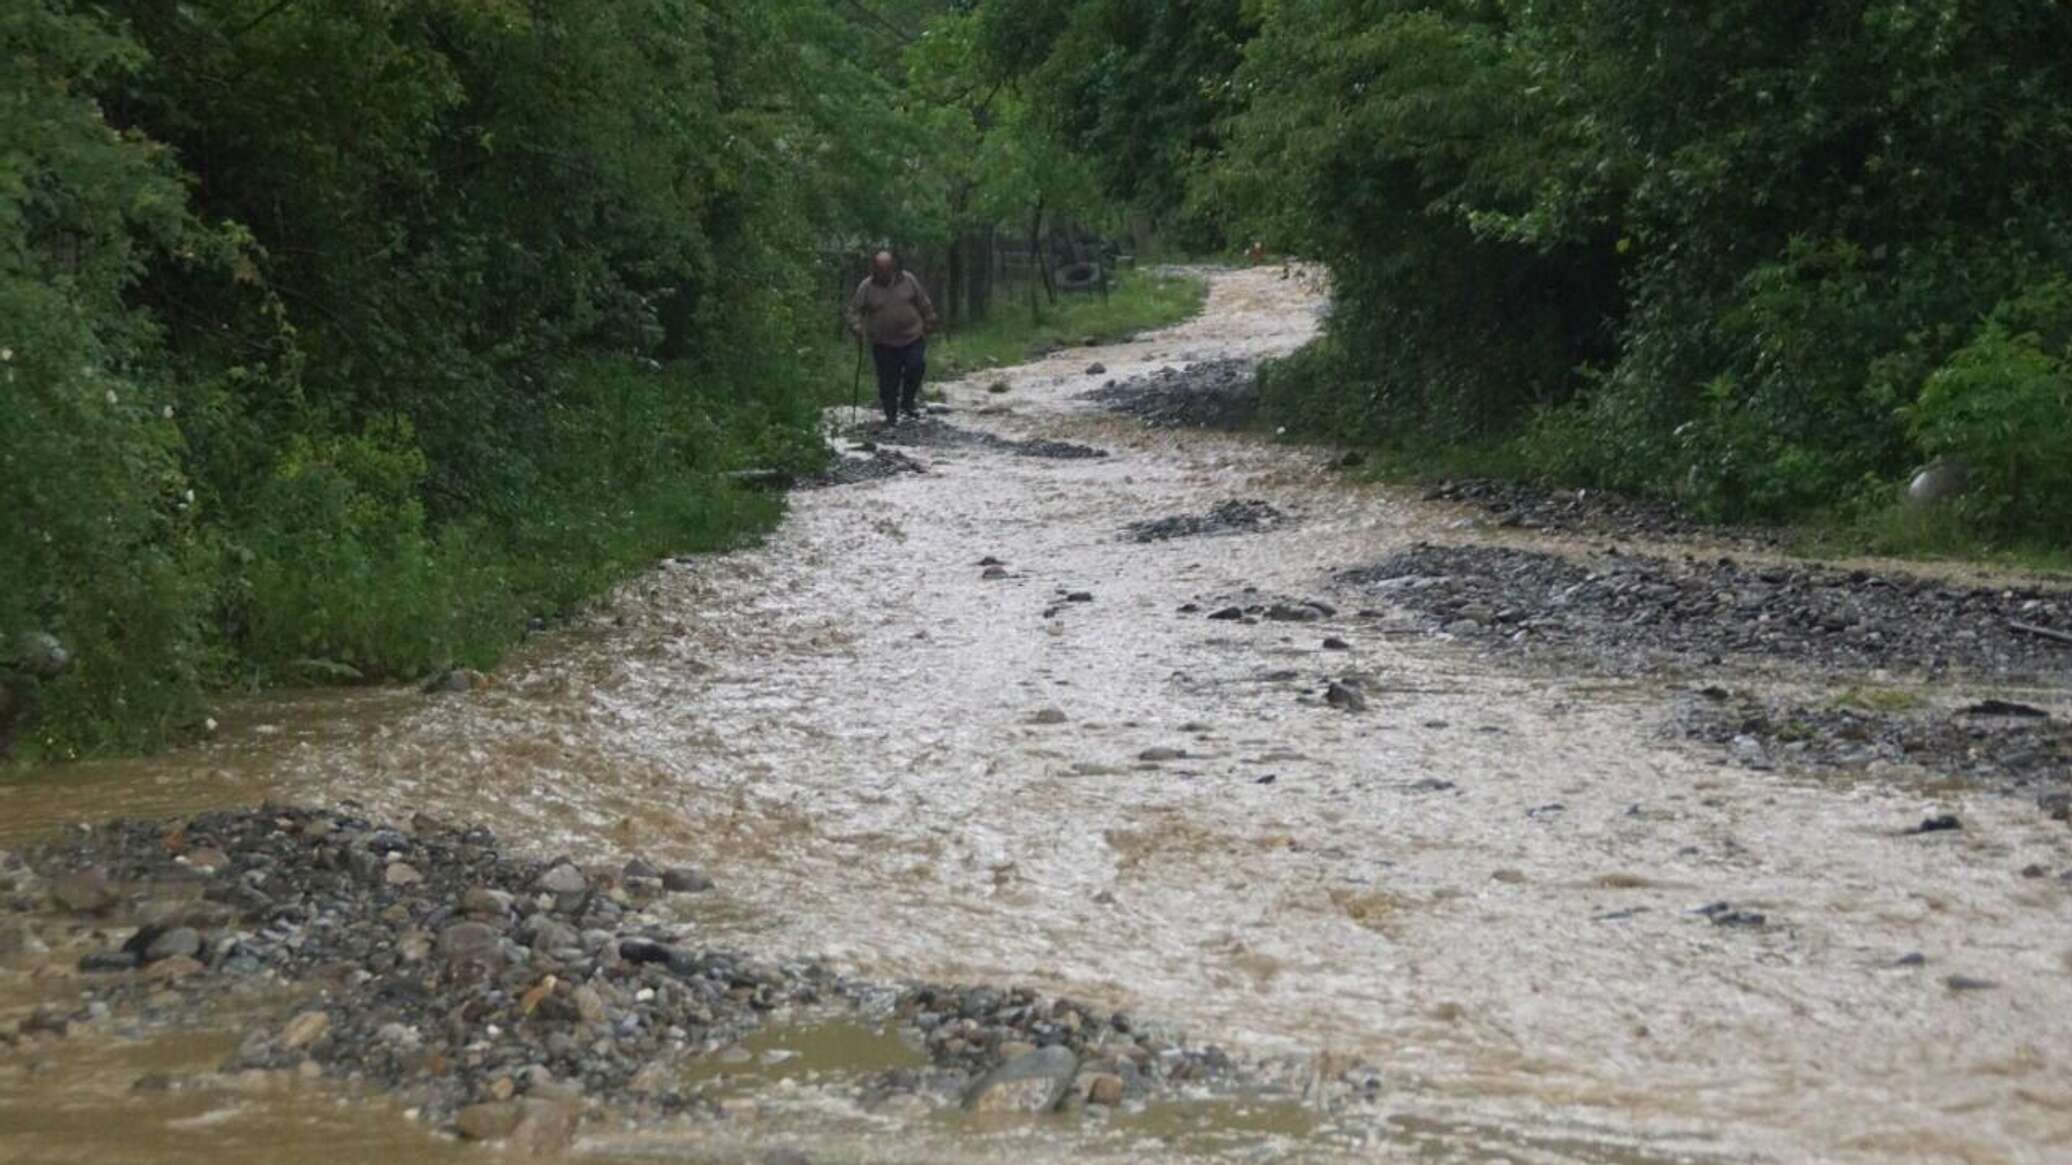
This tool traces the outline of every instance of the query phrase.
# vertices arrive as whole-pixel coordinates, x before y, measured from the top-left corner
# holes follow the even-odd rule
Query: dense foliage
[[[1155,160],[1188,184],[1184,203],[1237,239],[1255,238],[1330,262],[1337,280],[1333,318],[1318,345],[1268,372],[1267,390],[1287,420],[1347,438],[1380,442],[1505,442],[1538,472],[1566,480],[1677,494],[1723,515],[1773,517],[1884,506],[1907,469],[1939,454],[1964,459],[1980,487],[1966,503],[1985,528],[2013,538],[2072,538],[2072,484],[2064,478],[2071,265],[2072,11],[2054,0],[1825,0],[1667,4],[1629,0],[1257,0],[1244,6],[1099,0],[1077,6],[1063,37],[1030,33],[1059,19],[1050,0],[990,0],[991,20],[1018,49],[994,67],[1029,80],[1051,126],[1125,176]],[[1236,46],[1228,77],[1125,75],[1122,65],[1161,44]],[[1154,182],[1117,188],[1166,206],[1173,197]],[[1154,111],[1128,133],[1113,132],[1129,103]],[[1190,102],[1159,101],[1160,84],[1192,84]]]
[[[768,524],[780,503],[725,487],[729,469],[801,463],[820,454],[814,361],[832,324],[829,255],[884,240],[938,242],[991,216],[1019,231],[1031,207],[1090,198],[1016,100],[971,71],[969,6],[918,0],[829,5],[825,0],[213,0],[205,4],[20,0],[0,7],[0,376],[7,407],[0,448],[0,754],[25,702],[41,707],[29,752],[46,756],[150,744],[201,720],[212,684],[408,676],[491,658],[538,616],[553,617],[658,554],[725,545]],[[27,675],[16,642],[53,633],[74,659],[55,679]]]
[[[1125,204],[1197,247],[1256,239],[1331,263],[1335,302],[1322,340],[1265,374],[1269,404],[1287,424],[1355,441],[1496,449],[1542,476],[1679,495],[1724,516],[1879,510],[1911,467],[1938,456],[1964,463],[1966,528],[2015,540],[2072,539],[2072,12],[2055,0],[1739,0],[1696,6],[1612,0],[435,0],[19,1],[0,8],[0,385],[0,751],[25,702],[42,706],[34,748],[46,755],[153,742],[198,719],[211,684],[407,675],[492,657],[534,617],[559,613],[660,552],[724,545],[767,524],[777,503],[726,489],[727,470],[808,460],[831,324],[831,255],[882,239],[948,247],[971,231],[1020,239],[1047,215],[1088,219]],[[74,657],[56,679],[25,675],[21,636],[50,632]]]

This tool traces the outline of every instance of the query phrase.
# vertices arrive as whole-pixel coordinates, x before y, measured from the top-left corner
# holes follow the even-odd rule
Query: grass
[[[942,333],[930,340],[928,380],[939,383],[1026,362],[1052,348],[1118,342],[1136,334],[1179,323],[1201,312],[1208,286],[1199,278],[1122,270],[1114,274],[1105,302],[1098,292],[1062,294],[1054,306],[1040,296],[1034,315],[1026,301],[997,300],[989,319]],[[829,341],[816,362],[826,404],[849,403],[857,359],[853,342]],[[875,398],[868,366],[862,371],[862,397]]]
[[[2072,548],[2039,542],[2011,543],[1995,541],[1980,532],[1979,525],[1956,507],[1920,510],[1895,501],[1891,504],[1804,515],[1780,525],[1785,551],[1796,557],[1827,561],[1863,557],[1884,557],[1913,562],[1958,562],[2045,575],[2072,575]],[[1531,483],[1539,479],[1514,441],[1460,444],[1355,446],[1364,457],[1350,472],[1359,479],[1392,484],[1419,484],[1474,478]],[[1284,440],[1306,442],[1313,438],[1290,430]]]
[[[1957,561],[2055,575],[2072,574],[2072,548],[2041,542],[1996,542],[1981,534],[1979,525],[1958,507],[1946,506],[1923,510],[1895,502],[1858,516],[1838,515],[1806,521],[1793,527],[1792,552],[1806,557],[1839,558],[1872,555],[1919,561]]]
[[[1908,689],[1888,687],[1852,686],[1833,698],[1832,705],[1837,708],[1851,708],[1869,712],[1902,713],[1925,708],[1928,702],[1925,696],[1918,692]]]

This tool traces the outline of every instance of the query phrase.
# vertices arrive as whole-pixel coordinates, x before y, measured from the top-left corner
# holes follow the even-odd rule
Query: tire
[[[1102,277],[1102,267],[1097,263],[1081,262],[1070,265],[1060,270],[1055,277],[1059,290],[1070,291],[1080,291],[1093,289],[1099,285]]]

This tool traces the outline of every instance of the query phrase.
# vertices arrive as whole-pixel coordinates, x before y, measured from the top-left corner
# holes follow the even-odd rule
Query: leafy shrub
[[[1987,319],[1976,336],[1931,376],[1907,415],[1911,433],[1928,453],[1961,461],[1969,468],[1974,489],[1965,503],[1972,513],[2006,536],[2064,542],[2072,537],[2072,283],[2060,277],[2001,304]]]

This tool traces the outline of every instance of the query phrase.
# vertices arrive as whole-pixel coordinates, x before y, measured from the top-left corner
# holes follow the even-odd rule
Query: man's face
[[[889,282],[896,273],[896,265],[892,256],[887,252],[879,252],[872,260],[872,274],[874,279],[881,284]]]

